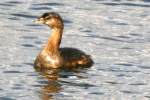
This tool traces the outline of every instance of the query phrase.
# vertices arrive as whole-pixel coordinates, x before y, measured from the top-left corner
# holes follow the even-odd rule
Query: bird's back
[[[62,58],[63,62],[63,66],[66,67],[90,67],[93,63],[93,62],[90,56],[85,54],[83,51],[73,48],[60,48],[60,55]]]

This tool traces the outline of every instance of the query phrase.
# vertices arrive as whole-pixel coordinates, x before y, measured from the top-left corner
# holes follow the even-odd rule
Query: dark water
[[[128,0],[123,1],[119,0],[71,0],[65,0],[61,1],[53,0],[0,0],[0,58],[0,100],[150,100],[150,28],[150,4],[149,0]],[[61,47],[73,47],[78,48],[86,52],[92,56],[95,63],[92,67],[84,70],[66,71],[52,70],[41,73],[36,71],[33,67],[33,62],[36,56],[46,41],[50,33],[48,27],[33,23],[33,20],[38,16],[47,11],[55,11],[61,14],[65,23],[65,29]]]

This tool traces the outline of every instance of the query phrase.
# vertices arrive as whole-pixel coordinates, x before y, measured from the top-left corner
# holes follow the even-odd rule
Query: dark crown
[[[61,18],[59,14],[55,12],[47,12],[45,13],[40,17],[45,19],[56,18]]]

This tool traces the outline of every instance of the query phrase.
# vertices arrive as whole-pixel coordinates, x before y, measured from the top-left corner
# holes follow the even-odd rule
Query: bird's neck
[[[44,50],[45,50],[50,53],[53,54],[57,53],[60,45],[63,32],[63,27],[61,28],[54,28],[52,29],[52,33],[50,37],[49,36],[48,41],[45,47],[44,46]]]

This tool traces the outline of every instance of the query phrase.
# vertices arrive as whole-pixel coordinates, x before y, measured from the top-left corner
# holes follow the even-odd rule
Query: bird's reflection
[[[60,72],[60,69],[42,69],[36,68],[34,69],[42,75],[42,76],[48,80],[48,83],[45,85],[41,87],[41,92],[40,90],[41,94],[41,100],[53,100],[53,96],[55,93],[59,93],[61,89],[61,86],[58,81],[59,75],[58,73]]]
[[[50,82],[46,85],[42,87],[41,92],[41,99],[44,100],[53,100],[53,96],[55,93],[59,93],[61,89],[61,85],[55,81],[52,81]]]
[[[47,82],[46,85],[42,86],[40,91],[41,97],[40,95],[41,99],[42,100],[53,100],[55,94],[60,92],[62,90],[61,85],[61,83],[69,84],[76,85],[73,83],[66,82],[62,81],[59,81],[58,78],[63,77],[67,78],[66,77],[70,75],[68,73],[79,73],[81,71],[80,67],[79,69],[74,68],[76,69],[65,69],[65,73],[65,74],[61,75],[60,73],[64,71],[64,69],[44,69],[36,68],[34,69],[42,75],[42,76],[48,80],[48,84]],[[77,75],[78,78],[80,78],[82,77]],[[66,72],[68,72],[67,75]]]

